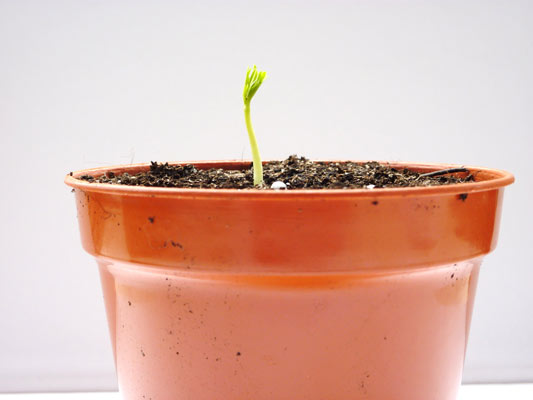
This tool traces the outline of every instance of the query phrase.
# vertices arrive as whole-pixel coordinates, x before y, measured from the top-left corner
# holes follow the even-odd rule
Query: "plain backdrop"
[[[188,1],[48,1],[0,0],[0,152],[1,174],[0,217],[0,391],[69,390],[112,390],[116,384],[96,264],[80,247],[73,196],[62,181],[68,171],[104,165],[156,160],[249,159],[250,155],[242,112],[242,87],[246,66],[255,63],[270,74],[254,100],[252,113],[263,159],[274,159],[296,153],[310,158],[363,159],[444,162],[507,169],[518,179],[506,192],[498,250],[486,257],[480,278],[464,376],[466,382],[504,382],[533,381],[533,322],[532,207],[533,47],[533,4],[531,0],[436,1]]]

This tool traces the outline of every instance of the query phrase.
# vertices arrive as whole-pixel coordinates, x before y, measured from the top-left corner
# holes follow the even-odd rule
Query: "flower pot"
[[[513,182],[512,174],[492,169],[472,168],[476,182],[434,187],[385,189],[277,191],[149,188],[90,183],[75,179],[84,174],[98,176],[107,171],[136,173],[149,167],[145,164],[78,171],[65,179],[67,184],[74,187],[83,248],[96,258],[100,271],[120,389],[124,399],[182,400],[365,400],[454,400],[460,383],[477,280],[482,259],[496,244],[504,187]],[[234,162],[195,162],[198,168],[221,167],[246,168],[250,163]],[[427,172],[451,166],[397,163],[391,165]]]

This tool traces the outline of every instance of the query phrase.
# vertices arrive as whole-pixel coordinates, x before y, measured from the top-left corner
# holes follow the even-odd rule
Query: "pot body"
[[[501,171],[479,169],[474,183],[433,188],[292,192],[131,188],[86,183],[74,179],[83,173],[102,174],[105,170],[82,171],[66,179],[75,189],[83,247],[98,259],[120,387],[124,399],[201,400],[279,399],[296,400],[350,399],[455,400],[461,377],[478,274],[482,257],[495,247],[504,185],[512,183],[512,176]],[[206,164],[197,167],[244,167],[243,163]],[[411,169],[432,170],[447,166],[408,165]],[[147,166],[127,167],[132,173]]]

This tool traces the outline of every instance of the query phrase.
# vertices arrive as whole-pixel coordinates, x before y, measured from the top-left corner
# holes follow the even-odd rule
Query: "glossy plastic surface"
[[[279,192],[263,191],[160,189],[91,184],[74,179],[82,173],[101,174],[105,169],[78,172],[65,181],[75,187],[82,243],[99,263],[121,392],[126,400],[141,398],[213,400],[262,399],[299,400],[343,399],[454,400],[460,381],[481,256],[495,247],[504,186],[512,182],[512,176],[502,171],[479,169],[474,183],[428,188]],[[412,168],[426,171],[450,167],[445,165],[408,165]],[[121,167],[132,172],[147,166]],[[203,167],[244,163],[199,164]]]

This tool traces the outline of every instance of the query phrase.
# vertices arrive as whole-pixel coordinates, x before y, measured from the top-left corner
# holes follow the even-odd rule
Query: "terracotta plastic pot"
[[[83,170],[66,177],[66,184],[74,186],[83,248],[96,258],[100,271],[120,388],[124,399],[183,400],[360,400],[455,400],[460,382],[481,257],[495,248],[504,188],[515,179],[508,172],[472,167],[477,181],[468,184],[421,188],[303,191],[215,190],[132,187],[89,183],[76,179],[83,174],[98,176],[108,171],[135,173],[148,168],[147,164]],[[234,162],[196,162],[197,168],[222,167],[244,168],[250,163]],[[396,163],[391,165],[426,172],[452,166]]]

